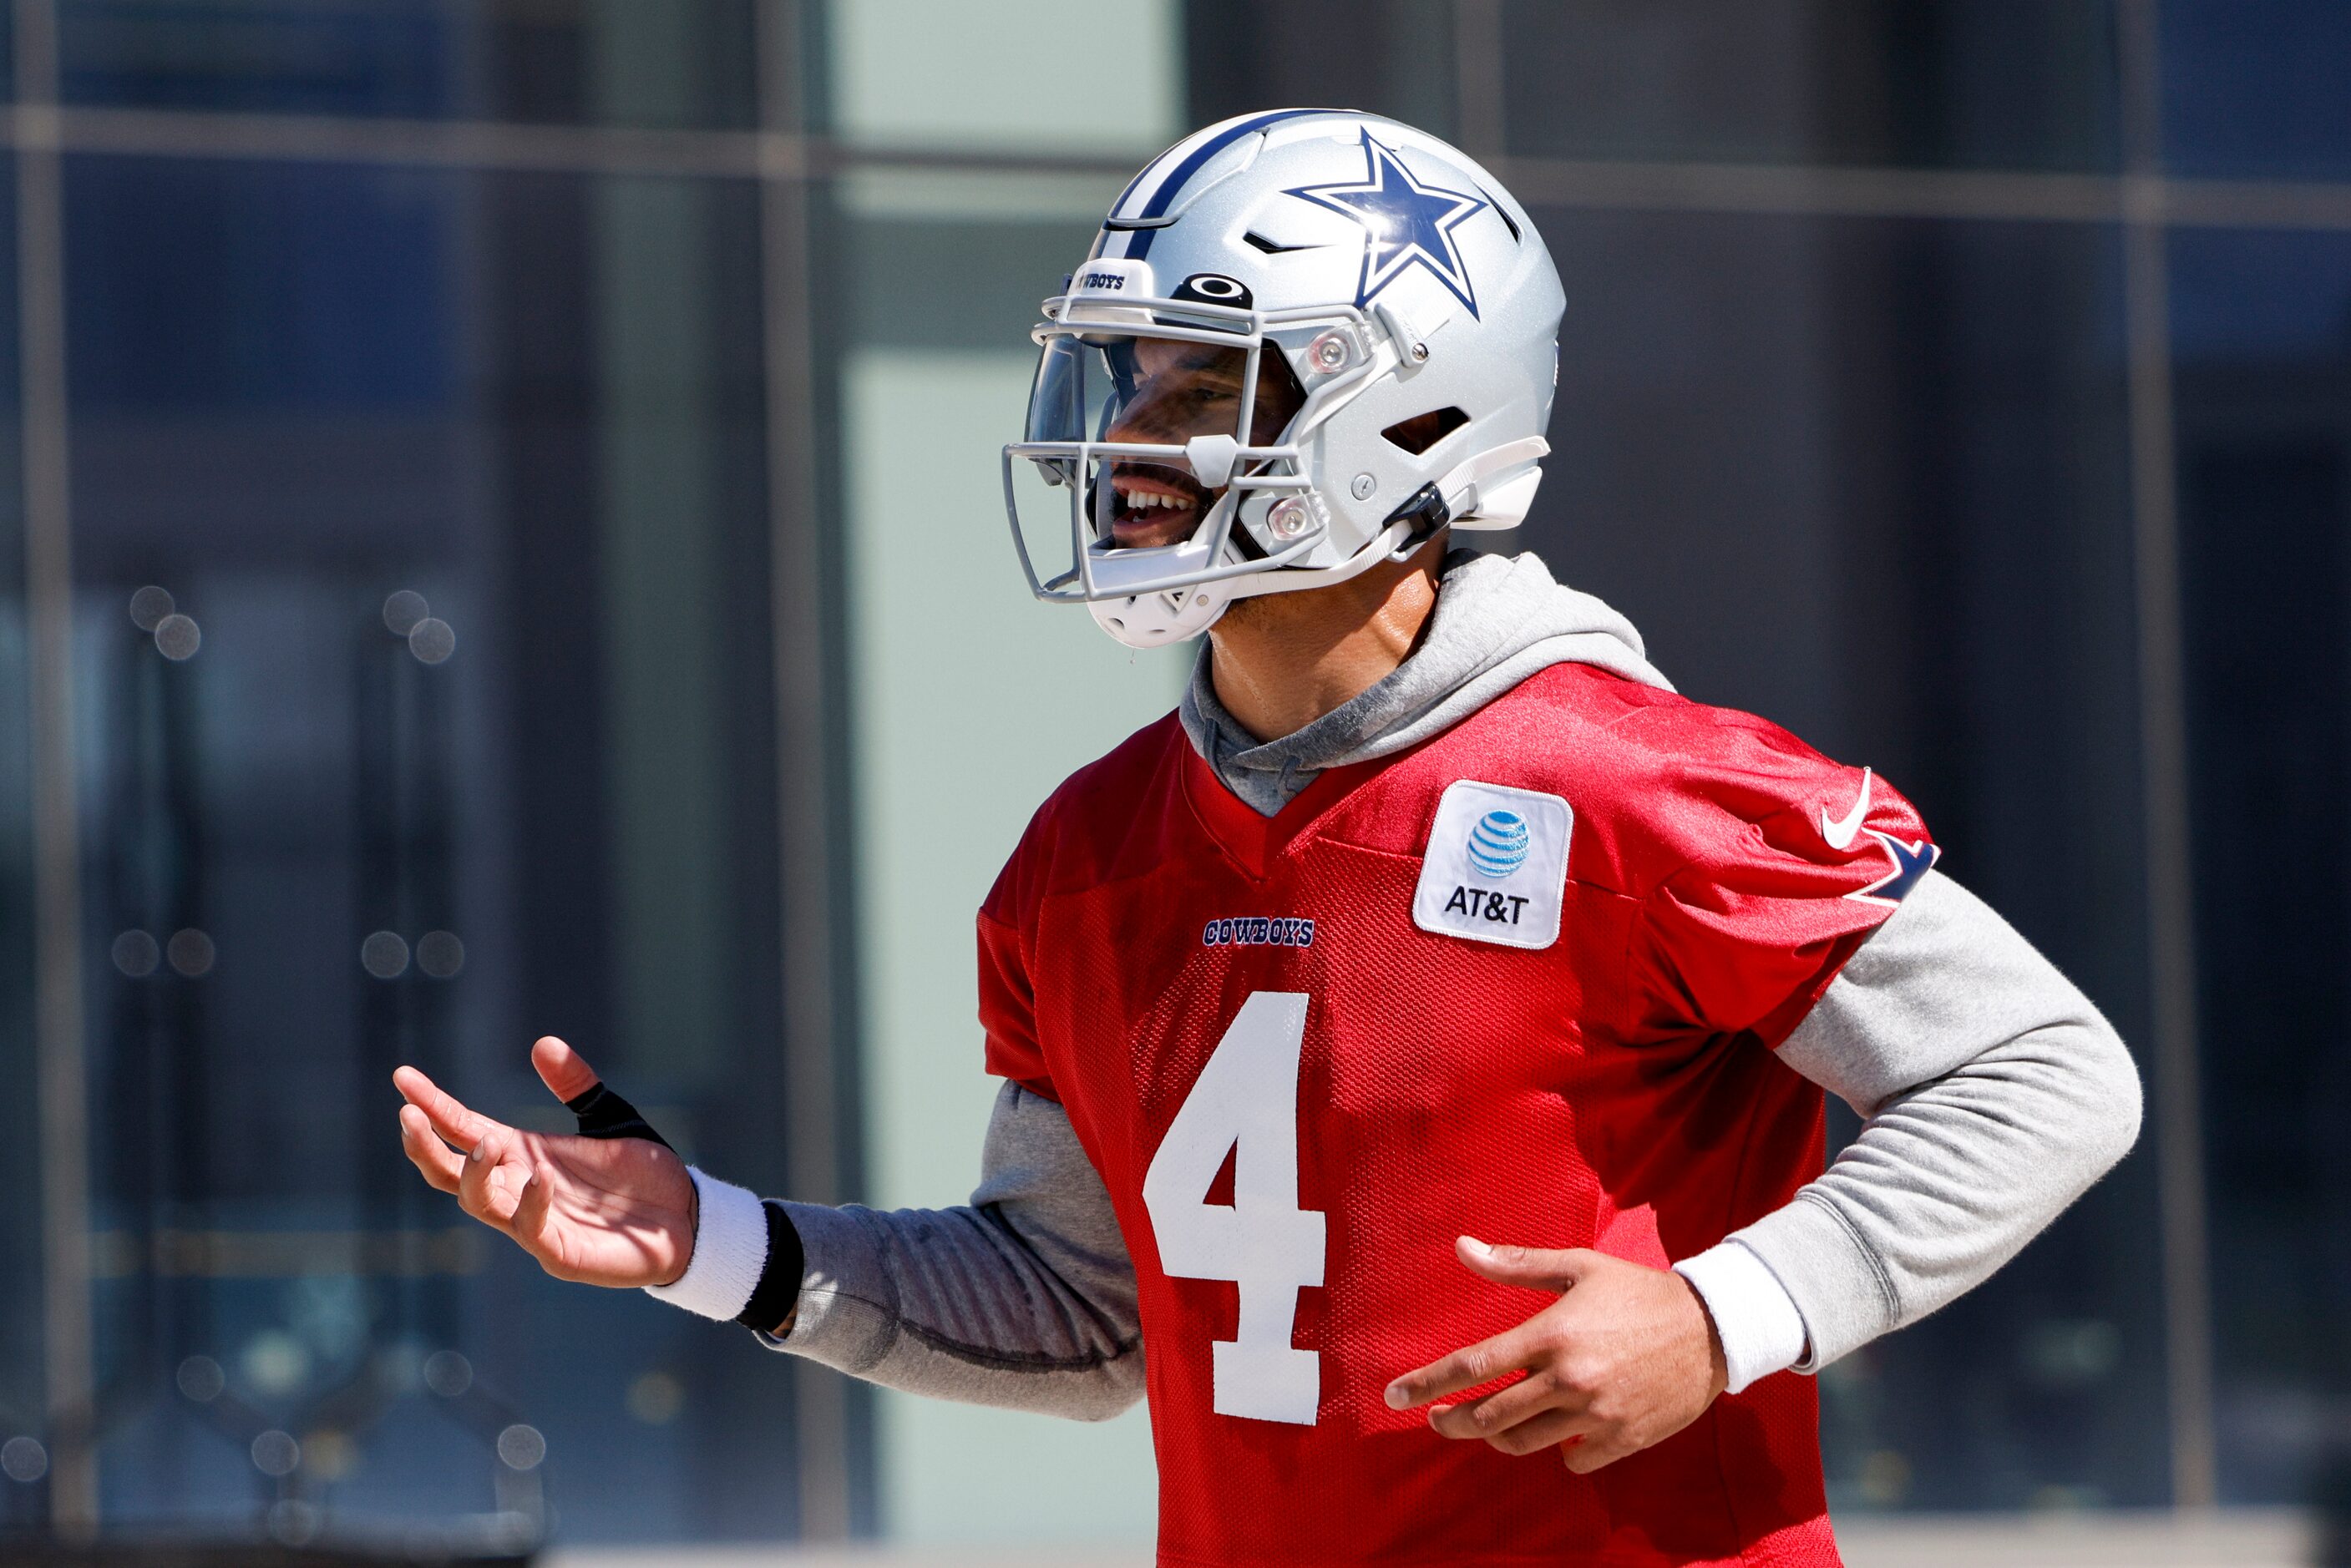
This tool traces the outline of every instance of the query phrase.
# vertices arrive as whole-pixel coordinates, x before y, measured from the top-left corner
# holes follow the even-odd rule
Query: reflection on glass
[[[172,596],[160,586],[149,585],[140,588],[131,597],[129,612],[133,624],[142,630],[152,633],[164,618],[172,614],[175,607]]]
[[[1845,762],[1871,764],[1918,803],[1957,879],[1988,899],[2106,1007],[2127,1040],[2145,1040],[2145,973],[2137,864],[2135,685],[2117,235],[2085,226],[1560,212],[1537,214],[1570,288],[1547,482],[1521,534],[1562,577],[1626,611],[1667,674],[1693,697],[1761,712]],[[1828,1370],[1818,1383],[1834,1505],[1931,1510],[2163,1501],[2166,1466],[2151,1161],[2132,1160],[1986,1287]]]
[[[756,189],[746,183],[503,175],[366,166],[70,157],[66,167],[85,907],[103,1496],[110,1521],[266,1529],[288,1543],[399,1521],[486,1552],[537,1544],[542,1469],[559,1470],[570,1536],[783,1536],[794,1528],[789,1367],[551,1279],[423,1183],[400,1151],[389,1074],[409,1062],[495,1115],[562,1125],[526,1056],[534,1033],[560,1031],[643,1105],[667,1107],[737,1179],[781,1189],[776,829]],[[622,1449],[599,1444],[647,1363],[649,1334],[686,1394],[678,1417]],[[29,1196],[0,1210],[13,1245],[38,1213]]]
[[[2184,233],[2171,241],[2175,370],[2200,1043],[2222,1500],[2282,1505],[2344,1494],[2351,1475],[2351,1168],[2341,1132],[2351,1081],[2351,862],[2339,826],[2351,794],[2351,234]]]
[[[2164,160],[2170,171],[2195,176],[2302,180],[2351,178],[2351,8],[2329,0],[2165,0],[2160,8]]]
[[[388,630],[400,638],[407,638],[416,625],[430,615],[429,603],[422,594],[402,588],[386,597],[381,615]]]
[[[216,958],[213,940],[202,929],[187,929],[173,933],[165,948],[168,961],[174,971],[186,978],[200,978],[210,971]]]
[[[1696,0],[1626,5],[1603,0],[1505,0],[1500,74],[1506,85],[1507,140],[1512,152],[1573,159],[1859,164],[1953,168],[2102,170],[2115,166],[2116,140],[2112,0],[1760,0],[1728,7]]]
[[[121,973],[132,978],[142,978],[153,972],[161,960],[161,951],[152,936],[144,930],[125,931],[116,938],[110,949],[112,961]]]
[[[919,145],[1144,158],[1182,135],[1184,18],[1179,0],[1099,0],[1076,11],[1060,0],[995,0],[981,5],[946,0],[856,0],[827,8],[834,132],[847,141],[881,146]],[[1081,49],[1089,64],[1066,78],[1041,65],[1054,47],[1044,40],[1061,40]]]
[[[581,0],[58,0],[61,92],[68,102],[113,106],[413,119],[436,118],[690,128],[745,127],[755,120],[753,0],[662,0],[657,4],[598,4]]]

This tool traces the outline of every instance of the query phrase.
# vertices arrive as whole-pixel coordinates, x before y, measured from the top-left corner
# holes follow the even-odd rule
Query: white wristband
[[[1803,1355],[1808,1338],[1802,1317],[1787,1291],[1766,1264],[1743,1244],[1729,1240],[1672,1267],[1694,1287],[1712,1319],[1724,1351],[1727,1373],[1726,1393],[1737,1394],[1761,1378],[1793,1366]]]
[[[685,1272],[671,1284],[644,1287],[647,1294],[715,1321],[732,1321],[747,1307],[767,1262],[768,1228],[764,1205],[758,1195],[688,1167],[698,1195],[698,1218],[694,1247]]]

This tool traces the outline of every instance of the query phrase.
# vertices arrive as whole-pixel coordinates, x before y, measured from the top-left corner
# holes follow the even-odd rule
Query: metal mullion
[[[1507,125],[1504,99],[1506,78],[1502,56],[1503,21],[1500,0],[1455,0],[1453,7],[1457,139],[1462,149],[1499,171],[1506,151]]]
[[[1464,120],[1461,137],[1528,205],[1610,210],[2043,222],[2123,223],[2135,211],[2175,227],[2351,230],[2351,182],[2168,179],[2151,166],[2116,174],[2022,171],[1590,160],[1512,156],[1502,151],[1501,72],[1493,47],[1491,0],[1462,0],[1456,26]],[[68,106],[26,99],[0,116],[0,134],[11,147],[151,157],[281,160],[528,171],[781,179],[823,178],[855,170],[1113,177],[1131,172],[1132,159],[934,147],[858,147],[768,122],[753,130],[685,130],[492,121],[372,119]]]
[[[771,169],[759,187],[772,643],[775,681],[788,1175],[795,1199],[835,1204],[848,1198],[845,1154],[837,1129],[854,1108],[845,1103],[841,1055],[854,1047],[848,898],[848,809],[836,754],[843,732],[834,701],[844,645],[838,620],[838,532],[823,514],[817,474],[819,431],[808,163]],[[844,1378],[829,1369],[803,1363],[795,1368],[795,1428],[801,1538],[817,1542],[841,1542],[852,1535],[851,1394]],[[796,0],[765,0],[758,11],[760,119],[776,146],[796,143],[800,9]]]
[[[1814,216],[1904,217],[2111,223],[2122,215],[2121,182],[2106,175],[1856,167],[1607,161],[1515,158],[1504,161],[1501,174],[1520,201],[1531,206],[1548,206]]]
[[[100,1510],[92,1417],[93,1364],[86,1040],[81,973],[81,875],[73,725],[73,611],[60,161],[55,109],[57,73],[53,0],[15,0],[16,219],[21,431],[30,655],[35,912],[35,1000],[40,1137],[45,1390],[50,1449],[50,1522],[66,1539],[87,1539],[96,1532]]]
[[[530,171],[737,177],[755,175],[777,160],[759,132],[721,130],[668,130],[620,127],[526,124],[495,121],[405,119],[85,107],[51,109],[62,147],[72,153],[373,163]],[[16,114],[20,136],[26,116]]]
[[[2119,76],[2124,103],[2126,348],[2133,510],[2154,1081],[2171,1480],[2174,1507],[2204,1510],[2217,1502],[2211,1319],[2199,1039],[2185,679],[2164,189],[2161,173],[2159,45],[2156,0],[2125,0],[2118,12]]]

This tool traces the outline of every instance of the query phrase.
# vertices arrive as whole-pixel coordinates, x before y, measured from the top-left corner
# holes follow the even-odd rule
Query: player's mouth
[[[1113,545],[1126,548],[1164,546],[1182,543],[1192,535],[1216,495],[1179,470],[1156,464],[1120,462],[1113,467],[1110,482],[1114,494],[1110,524]]]

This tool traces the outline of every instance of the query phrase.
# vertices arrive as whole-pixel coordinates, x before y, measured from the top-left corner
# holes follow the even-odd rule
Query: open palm
[[[601,1138],[544,1134],[515,1128],[472,1111],[412,1066],[395,1071],[394,1084],[407,1102],[399,1112],[403,1149],[430,1185],[456,1196],[465,1212],[507,1235],[558,1279],[620,1288],[671,1283],[685,1272],[694,1247],[695,1189],[683,1159],[664,1145],[642,1137]],[[575,1099],[601,1080],[569,1045],[550,1035],[533,1044],[532,1064],[558,1100]]]

